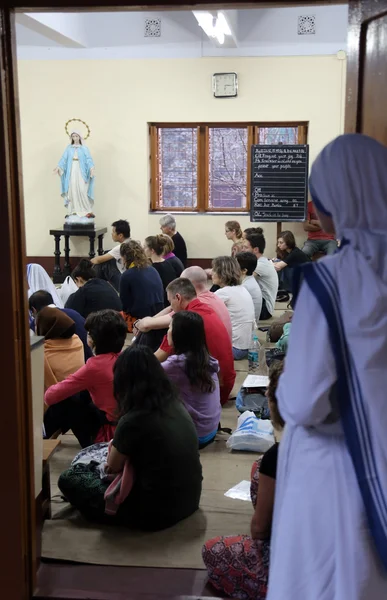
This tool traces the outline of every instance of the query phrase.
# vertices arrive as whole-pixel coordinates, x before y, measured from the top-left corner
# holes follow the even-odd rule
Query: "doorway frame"
[[[0,590],[8,600],[32,600],[36,586],[37,544],[33,463],[32,397],[30,366],[30,344],[27,311],[26,247],[21,150],[20,117],[18,94],[15,17],[18,12],[113,11],[149,11],[207,9],[231,9],[300,6],[310,6],[312,0],[287,2],[258,0],[254,2],[235,1],[231,2],[212,1],[207,3],[188,0],[181,4],[173,0],[168,1],[148,0],[146,4],[128,0],[114,0],[114,6],[107,6],[107,0],[80,0],[80,4],[66,0],[6,0],[0,10],[0,254],[2,258],[3,293],[0,298],[0,308],[3,319],[2,328],[3,358],[1,371],[2,375],[3,404],[2,413],[4,426],[0,440],[0,454],[5,460],[8,480],[6,493],[0,494],[0,514],[3,518],[3,534],[7,542],[7,551],[2,559],[0,579]],[[350,27],[356,35],[362,21],[373,17],[371,8],[365,13],[360,11],[361,0],[350,0]],[[358,64],[358,49],[350,31],[351,63],[354,73]],[[313,5],[328,5],[341,4],[343,0],[316,0]],[[353,108],[346,121],[346,130],[354,127]],[[357,86],[356,74],[352,76],[352,91],[356,94]],[[373,13],[380,12],[380,3]],[[387,0],[380,0],[387,5]]]

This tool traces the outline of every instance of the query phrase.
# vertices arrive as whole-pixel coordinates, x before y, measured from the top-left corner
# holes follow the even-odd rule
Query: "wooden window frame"
[[[150,211],[160,213],[171,212],[175,213],[218,214],[226,213],[239,214],[248,214],[250,210],[251,159],[251,146],[259,141],[259,128],[278,127],[298,127],[298,145],[307,143],[308,122],[233,122],[179,123],[149,123],[150,147]],[[246,208],[209,208],[208,203],[209,175],[209,132],[210,128],[247,128],[248,141],[247,170]],[[158,154],[159,130],[169,128],[197,128],[197,208],[179,207],[168,208],[160,207],[159,196],[159,175],[158,166],[159,158]]]

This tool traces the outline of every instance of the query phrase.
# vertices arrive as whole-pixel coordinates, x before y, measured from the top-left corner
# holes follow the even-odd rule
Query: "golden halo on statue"
[[[67,121],[65,125],[65,131],[68,137],[70,137],[70,133],[68,129],[68,127],[71,122],[75,122],[82,123],[87,130],[87,134],[84,136],[83,137],[84,140],[87,140],[90,135],[91,131],[89,127],[86,122],[81,119],[76,118],[72,118]]]

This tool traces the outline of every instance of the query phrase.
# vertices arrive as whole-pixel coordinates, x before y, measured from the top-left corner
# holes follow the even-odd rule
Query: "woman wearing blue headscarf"
[[[385,600],[387,596],[387,237],[387,148],[370,138],[357,134],[341,136],[326,146],[314,163],[310,178],[310,192],[324,230],[329,233],[336,231],[342,243],[339,253],[303,267],[304,279],[293,318],[285,369],[278,388],[279,409],[287,425],[280,449],[273,527],[268,600]]]

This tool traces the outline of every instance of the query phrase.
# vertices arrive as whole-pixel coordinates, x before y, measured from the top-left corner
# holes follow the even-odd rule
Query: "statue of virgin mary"
[[[64,200],[64,205],[68,210],[69,220],[74,222],[78,220],[81,222],[87,219],[93,219],[94,215],[92,211],[94,203],[94,164],[89,149],[84,144],[81,134],[77,131],[72,131],[70,135],[70,143],[65,150],[54,172],[59,174],[61,178],[61,194]]]

